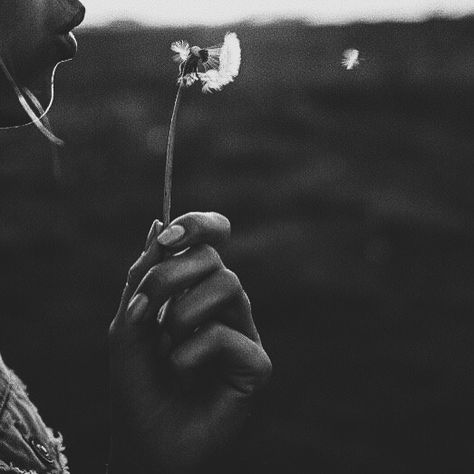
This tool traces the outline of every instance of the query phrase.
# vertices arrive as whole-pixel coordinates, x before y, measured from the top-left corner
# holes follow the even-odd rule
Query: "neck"
[[[19,84],[16,79],[10,72],[9,68],[4,64],[0,56],[0,127],[14,127],[24,125],[32,121],[22,106],[18,97],[18,90],[24,95],[24,87],[29,88],[38,99],[44,109],[47,110],[50,104],[52,97],[51,77],[54,71],[50,71],[33,80],[28,84]]]

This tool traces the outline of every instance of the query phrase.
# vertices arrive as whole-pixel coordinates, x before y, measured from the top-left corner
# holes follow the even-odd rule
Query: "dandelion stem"
[[[172,179],[173,167],[174,149],[176,130],[177,114],[180,103],[182,93],[183,85],[180,83],[178,87],[171,119],[168,137],[166,157],[163,202],[163,224],[165,229],[170,224],[171,203]]]

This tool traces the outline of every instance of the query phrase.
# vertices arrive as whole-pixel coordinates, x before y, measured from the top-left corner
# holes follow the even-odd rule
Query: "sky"
[[[263,21],[286,18],[300,18],[319,23],[341,23],[359,20],[376,20],[389,19],[410,20],[424,18],[433,14],[458,16],[474,13],[474,0],[114,0],[82,0],[88,11],[84,25],[89,26],[108,23],[115,20],[130,19],[153,25],[178,25],[201,24],[217,25],[245,19],[256,19]]]

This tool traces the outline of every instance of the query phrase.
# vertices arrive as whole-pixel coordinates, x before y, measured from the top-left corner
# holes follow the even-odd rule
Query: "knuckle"
[[[210,321],[207,325],[207,332],[209,337],[211,341],[216,342],[222,342],[225,337],[224,328],[222,324],[216,321]]]
[[[160,289],[166,289],[170,287],[170,278],[169,273],[164,267],[164,265],[156,265],[149,270],[149,276],[152,281],[153,287]]]
[[[265,381],[269,379],[273,371],[273,365],[270,358],[266,352],[262,350],[262,360],[261,367],[262,365],[261,372],[262,376],[264,377]]]
[[[232,271],[226,268],[220,270],[220,274],[219,277],[225,289],[226,294],[230,298],[234,298],[241,297],[245,294],[240,281],[239,277]]]
[[[212,246],[206,244],[202,244],[199,249],[199,253],[202,259],[207,262],[213,267],[217,269],[223,267],[223,264],[219,254]]]
[[[215,212],[209,212],[205,214],[205,220],[206,222],[202,224],[205,226],[204,233],[208,235],[210,241],[218,243],[226,240],[230,237],[231,231],[231,225],[229,219],[223,215],[219,213]]]
[[[169,363],[173,371],[178,372],[185,373],[189,369],[192,364],[192,362],[187,355],[186,350],[183,350],[179,347],[171,353],[169,357]]]
[[[186,333],[188,325],[187,324],[187,315],[185,309],[179,309],[174,306],[176,305],[168,305],[167,310],[166,318],[168,325],[168,329],[172,337],[178,337]]]
[[[178,315],[175,314],[175,316],[171,324],[172,327],[173,325],[173,330],[175,334],[177,336],[185,334],[189,331],[189,327],[188,318],[187,318],[185,313],[182,313]]]
[[[255,369],[256,381],[256,388],[261,388],[267,384],[270,378],[273,371],[273,366],[271,361],[267,353],[261,347],[257,356]]]
[[[139,260],[137,260],[130,268],[127,275],[127,282],[129,282],[134,281],[137,277],[139,270]]]
[[[114,318],[114,319],[109,326],[108,331],[108,338],[109,342],[113,343],[117,340],[119,332],[117,318]]]
[[[178,351],[174,351],[169,357],[169,363],[172,369],[177,370],[181,367],[181,360],[180,355]]]
[[[221,230],[221,232],[224,238],[229,238],[231,234],[231,224],[228,218],[221,214],[214,212],[210,214],[212,214],[214,219],[219,222],[219,226]]]

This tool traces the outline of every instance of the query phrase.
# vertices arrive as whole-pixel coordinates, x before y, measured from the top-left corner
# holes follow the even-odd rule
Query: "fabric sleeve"
[[[52,431],[46,426],[41,418],[35,405],[31,402],[24,386],[12,371],[5,369],[1,375],[8,386],[4,396],[0,414],[0,473],[21,474],[70,474],[67,465],[67,460],[63,453],[62,438],[59,434],[55,436]]]

